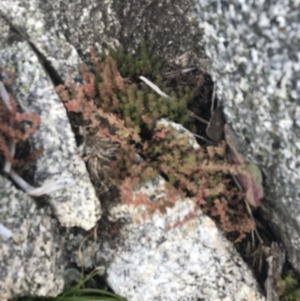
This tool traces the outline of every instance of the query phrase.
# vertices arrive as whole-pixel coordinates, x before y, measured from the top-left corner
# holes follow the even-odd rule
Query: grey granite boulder
[[[265,199],[263,203],[263,211],[267,220],[271,221],[274,230],[284,243],[288,253],[290,262],[300,273],[300,201],[300,46],[300,6],[299,1],[255,1],[251,3],[244,1],[233,1],[229,2],[217,0],[213,4],[209,1],[201,0],[193,1],[204,37],[206,54],[210,61],[211,73],[217,85],[217,94],[223,106],[227,121],[233,128],[240,143],[240,150],[249,160],[258,164],[264,173],[265,177]]]
[[[116,256],[111,262],[107,270],[108,282],[115,292],[132,301],[145,300],[231,300],[239,301],[245,300],[264,300],[250,270],[230,242],[225,239],[222,232],[216,227],[215,222],[200,212],[195,212],[195,205],[191,200],[185,199],[177,202],[173,208],[168,208],[166,214],[156,212],[153,216],[149,216],[138,223],[133,223],[121,229],[121,234],[125,239],[116,250]],[[131,206],[120,206],[115,208],[112,215],[120,217],[128,217],[128,213],[134,219],[138,218],[140,211]],[[154,194],[157,188],[155,185],[149,185],[148,191]]]
[[[42,155],[36,160],[34,176],[35,186],[41,186],[47,182],[62,179],[68,179],[73,183],[66,188],[53,192],[48,197],[48,201],[53,207],[56,215],[62,226],[69,227],[79,226],[86,230],[92,229],[100,217],[101,211],[100,203],[96,196],[95,191],[90,181],[84,162],[80,157],[66,112],[62,103],[55,91],[53,84],[40,63],[39,59],[26,42],[17,42],[14,46],[0,50],[0,66],[15,72],[15,77],[12,87],[14,97],[24,112],[34,113],[40,116],[41,121],[38,129],[31,139],[35,149],[42,149]]]
[[[15,71],[15,78],[11,86],[14,97],[24,112],[37,113],[41,118],[41,122],[36,132],[30,139],[30,143],[37,149],[42,149],[42,155],[36,160],[32,185],[38,187],[60,180],[70,180],[68,185],[41,198],[35,199],[13,186],[10,181],[0,176],[0,274],[0,299],[5,300],[25,295],[46,296],[55,296],[62,292],[64,285],[64,269],[67,262],[61,238],[60,226],[69,227],[79,226],[86,230],[93,228],[100,217],[101,211],[100,202],[96,196],[94,188],[91,183],[84,163],[79,155],[69,121],[62,103],[56,93],[53,84],[43,68],[37,56],[26,42],[17,42],[11,47],[0,49],[0,67]],[[40,201],[42,206],[37,206]],[[56,218],[52,218],[54,212]]]
[[[187,0],[176,0],[171,3],[169,0],[164,0],[157,3],[153,1],[114,1],[110,0],[104,1],[86,0],[66,1],[56,0],[52,1],[32,0],[3,0],[1,4],[0,15],[12,25],[15,30],[34,45],[46,62],[53,67],[56,73],[63,81],[69,76],[75,79],[80,78],[78,66],[80,62],[79,56],[85,62],[90,61],[90,46],[94,47],[98,53],[107,51],[109,47],[116,48],[121,45],[128,51],[135,51],[138,47],[141,38],[148,37],[147,41],[155,53],[165,58],[171,62],[175,62],[183,66],[195,65],[201,68],[206,69],[206,60],[202,40],[202,34],[198,27],[197,17],[191,11],[191,3]]]

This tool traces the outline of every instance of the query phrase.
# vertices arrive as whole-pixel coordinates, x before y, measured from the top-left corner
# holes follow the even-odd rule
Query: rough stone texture
[[[37,49],[51,65],[64,81],[68,75],[75,79],[79,78],[78,69],[79,60],[77,52],[84,61],[88,62],[90,57],[89,52],[90,47],[94,46],[99,53],[107,51],[109,47],[115,48],[121,45],[128,50],[135,51],[138,47],[141,38],[145,37],[154,52],[170,61],[179,63],[183,66],[192,65],[205,69],[205,60],[200,31],[195,15],[190,13],[190,1],[186,0],[165,0],[157,2],[144,0],[118,1],[108,0],[104,1],[86,0],[67,1],[55,0],[51,1],[33,0],[3,0],[1,3],[0,14],[22,33],[26,38],[32,42]]]
[[[12,238],[8,240],[4,240],[0,233],[0,299],[3,301],[25,295],[46,296],[55,296],[63,291],[64,282],[63,277],[64,267],[66,259],[61,248],[61,239],[57,233],[57,224],[56,220],[50,218],[49,211],[42,208],[37,208],[35,201],[23,192],[13,186],[8,179],[0,177],[0,220],[3,225],[12,232]]]
[[[64,36],[62,32],[56,30],[55,23],[50,22],[48,25],[46,22],[45,14],[50,14],[50,11],[43,11],[38,7],[43,6],[44,2],[35,0],[23,1],[5,1],[7,0],[1,2],[0,16],[7,21],[12,26],[12,30],[8,36],[6,42],[17,39],[17,40],[24,39],[32,43],[37,50],[48,64],[51,65],[53,71],[64,80],[68,77],[76,79],[80,78],[79,71],[79,66],[81,61],[76,50],[67,40],[68,36]],[[54,0],[53,5],[57,4],[59,2]]]
[[[0,66],[14,71],[16,76],[12,86],[13,94],[23,111],[38,114],[41,118],[41,123],[36,133],[30,138],[30,142],[38,149],[43,149],[43,154],[36,160],[34,178],[34,186],[38,187],[47,182],[59,179],[72,179],[74,184],[44,197],[45,206],[37,208],[35,201],[11,185],[9,181],[0,176],[0,214],[1,228],[12,232],[12,238],[8,239],[0,234],[0,294],[1,300],[27,295],[46,296],[55,296],[62,292],[64,284],[64,268],[67,262],[66,257],[62,258],[65,249],[61,241],[61,234],[58,227],[59,220],[61,226],[72,227],[77,226],[87,230],[95,226],[101,214],[100,203],[96,196],[85,167],[84,162],[80,159],[73,134],[64,108],[54,89],[53,85],[35,54],[26,42],[18,42],[9,47],[0,50]],[[50,218],[53,214],[50,203],[58,220]],[[39,202],[43,201],[39,197]]]
[[[122,229],[122,235],[127,238],[123,245],[117,249],[118,256],[113,260],[108,269],[108,282],[115,292],[132,301],[145,300],[258,300],[265,300],[258,292],[258,288],[250,271],[237,253],[232,244],[228,242],[217,228],[214,222],[199,211],[192,218],[180,225],[181,221],[194,212],[195,205],[192,201],[185,199],[176,203],[175,207],[168,209],[166,214],[157,213],[138,224],[132,224]],[[133,219],[137,217],[135,208],[122,206],[118,208],[120,211],[115,210],[115,214],[121,215],[129,212]],[[152,186],[154,194],[156,186]]]
[[[266,176],[265,186],[266,190],[266,198],[263,205],[265,208],[264,212],[268,220],[271,220],[275,231],[285,243],[291,263],[300,273],[300,202],[300,52],[300,1],[256,1],[252,2],[242,1],[235,1],[227,2],[218,0],[213,3],[203,0],[195,0],[194,5],[197,10],[200,25],[204,33],[204,37],[206,53],[211,63],[211,73],[217,84],[217,94],[223,105],[227,120],[232,126],[237,135],[240,142],[240,151],[252,161],[259,164]]]
[[[42,149],[44,153],[36,160],[34,177],[35,182],[35,186],[40,186],[46,182],[59,179],[71,179],[75,183],[66,188],[54,192],[49,195],[47,199],[54,209],[56,215],[62,226],[71,227],[77,226],[82,228],[88,230],[94,227],[101,214],[100,203],[96,196],[95,191],[91,183],[84,163],[79,156],[74,137],[69,121],[62,103],[55,91],[52,83],[46,74],[35,54],[26,42],[18,42],[11,47],[5,49],[0,52],[0,65],[10,70],[14,70],[16,75],[13,85],[13,93],[15,98],[20,105],[23,111],[39,114],[41,122],[37,132],[33,135],[32,142],[36,149]]]

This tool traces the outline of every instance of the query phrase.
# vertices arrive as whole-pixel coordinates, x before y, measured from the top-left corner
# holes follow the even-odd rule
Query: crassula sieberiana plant
[[[93,65],[91,73],[83,65],[82,70],[83,84],[77,87],[73,85],[56,87],[58,92],[62,99],[68,112],[73,127],[83,129],[86,142],[84,156],[93,182],[99,187],[95,182],[100,181],[109,175],[113,183],[119,187],[123,201],[134,206],[143,202],[151,213],[157,210],[164,211],[166,207],[173,205],[174,198],[170,195],[167,200],[154,203],[141,195],[134,197],[132,191],[136,186],[144,181],[155,178],[158,174],[163,176],[167,182],[177,194],[186,195],[194,199],[196,205],[219,221],[225,231],[234,235],[236,240],[240,240],[254,228],[254,221],[248,217],[244,206],[243,195],[238,189],[234,188],[230,174],[237,174],[241,167],[228,164],[225,155],[226,144],[222,142],[217,146],[201,147],[196,150],[187,148],[188,141],[178,136],[178,132],[171,127],[157,126],[156,121],[161,118],[165,118],[181,124],[190,130],[194,131],[194,122],[186,113],[187,108],[201,92],[201,83],[174,93],[166,87],[159,72],[163,64],[162,61],[150,55],[144,43],[141,43],[140,57],[135,57],[131,54],[126,54],[122,51],[113,53],[98,60],[94,51],[90,51]],[[147,77],[161,87],[170,97],[164,97],[157,94],[140,80],[139,76]]]

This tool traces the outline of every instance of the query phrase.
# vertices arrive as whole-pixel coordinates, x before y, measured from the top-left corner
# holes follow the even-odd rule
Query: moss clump
[[[117,67],[123,77],[128,78],[135,82],[139,81],[139,76],[145,76],[150,80],[154,82],[163,89],[166,93],[171,91],[165,90],[166,86],[164,85],[162,80],[161,71],[165,64],[163,60],[154,55],[146,45],[145,39],[141,39],[140,46],[135,56],[132,52],[125,53],[123,48],[118,49],[117,51],[112,49],[111,48],[109,52],[111,57],[116,61]],[[105,59],[105,56],[102,56],[102,59]]]
[[[161,118],[165,118],[181,124],[193,131],[194,120],[185,113],[187,108],[195,98],[198,92],[200,87],[191,91],[188,87],[177,95],[171,91],[162,83],[161,70],[163,64],[162,60],[150,54],[149,50],[146,46],[143,40],[140,47],[140,58],[135,57],[130,53],[125,55],[123,50],[115,51],[111,51],[111,55],[104,58],[99,62],[92,51],[93,65],[93,72],[95,75],[95,88],[98,97],[97,106],[101,107],[104,111],[115,114],[123,119],[127,127],[138,127],[143,134],[148,134],[153,128],[155,121]],[[139,79],[139,76],[143,76],[152,81],[171,97],[168,98],[160,96]]]
[[[284,277],[278,281],[277,286],[278,287],[277,291],[281,301],[299,301],[300,299],[300,283],[299,279],[293,270],[290,270],[285,273]]]

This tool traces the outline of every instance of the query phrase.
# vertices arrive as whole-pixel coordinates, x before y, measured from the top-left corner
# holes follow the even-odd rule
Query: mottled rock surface
[[[26,295],[47,296],[55,296],[63,290],[64,284],[63,276],[66,259],[61,244],[62,240],[57,230],[57,220],[50,218],[49,210],[41,208],[37,208],[36,202],[26,194],[13,186],[10,181],[0,176],[0,223],[12,232],[12,237],[8,240],[4,240],[0,234],[0,298],[2,301]]]
[[[168,208],[166,214],[156,213],[137,224],[133,223],[123,228],[121,233],[126,239],[123,246],[117,248],[117,256],[112,261],[107,271],[108,275],[108,282],[115,292],[133,301],[144,300],[208,300],[264,300],[263,296],[258,293],[259,289],[249,269],[240,257],[231,243],[227,241],[211,219],[199,212],[194,213],[195,203],[187,199],[177,202],[173,208]],[[135,208],[131,207],[120,206],[114,210],[114,214],[121,216],[131,215],[133,219],[137,217]],[[186,217],[196,214],[186,221],[182,222]],[[156,187],[151,186],[149,190],[153,189],[154,194]]]
[[[100,205],[86,170],[85,164],[79,156],[73,133],[64,108],[54,89],[53,84],[45,72],[38,58],[26,42],[17,42],[11,47],[0,49],[0,66],[15,71],[15,78],[12,85],[13,95],[24,112],[37,113],[41,118],[41,122],[37,132],[29,139],[35,149],[42,149],[44,153],[36,160],[33,184],[36,188],[50,181],[61,179],[72,179],[72,185],[54,192],[38,200],[34,200],[24,193],[11,185],[9,181],[0,176],[0,219],[2,230],[6,229],[13,234],[11,238],[0,235],[0,299],[5,300],[19,296],[29,295],[44,296],[55,296],[62,292],[64,285],[64,269],[67,262],[66,257],[61,257],[65,250],[61,240],[61,235],[58,224],[67,227],[77,226],[87,230],[93,227],[100,217],[101,210]],[[39,201],[43,206],[36,206]],[[57,219],[53,218],[53,214],[52,209]]]
[[[42,149],[43,153],[37,160],[35,165],[34,182],[35,186],[40,186],[46,182],[61,179],[71,179],[74,183],[66,188],[52,193],[47,197],[47,201],[53,206],[56,215],[62,226],[69,227],[79,226],[86,230],[93,228],[100,217],[101,212],[100,203],[96,196],[95,191],[90,181],[84,162],[79,156],[74,137],[66,112],[62,103],[55,91],[53,84],[40,63],[38,58],[26,42],[18,42],[12,47],[7,48],[0,51],[0,66],[15,71],[15,79],[13,85],[13,94],[15,98],[24,112],[36,113],[40,116],[41,120],[40,126],[31,139],[35,149]]]
[[[109,47],[115,48],[121,45],[127,50],[135,51],[138,47],[141,38],[145,37],[154,52],[172,62],[176,62],[184,66],[195,65],[205,69],[205,59],[203,46],[196,16],[190,12],[190,1],[183,1],[177,0],[173,1],[165,0],[158,3],[154,1],[141,1],[137,0],[127,1],[115,1],[109,0],[103,1],[87,0],[65,1],[57,0],[51,1],[33,0],[2,0],[0,14],[4,17],[28,39],[44,57],[47,62],[54,68],[56,73],[65,81],[67,75],[76,79],[80,78],[78,65],[80,61],[77,54],[87,63],[90,59],[89,47],[93,46],[100,53],[107,51]]]
[[[264,1],[248,3],[247,1],[233,1],[229,3],[219,0],[214,2],[194,0],[194,5],[197,11],[200,26],[204,33],[206,55],[210,59],[211,73],[217,84],[217,94],[223,105],[227,121],[231,124],[240,142],[240,151],[252,161],[258,164],[262,169],[265,175],[265,183],[266,197],[263,204],[265,208],[264,213],[267,219],[272,221],[272,225],[275,231],[285,243],[291,263],[300,273],[300,201],[300,48],[300,1],[288,1],[284,0],[271,2]]]

